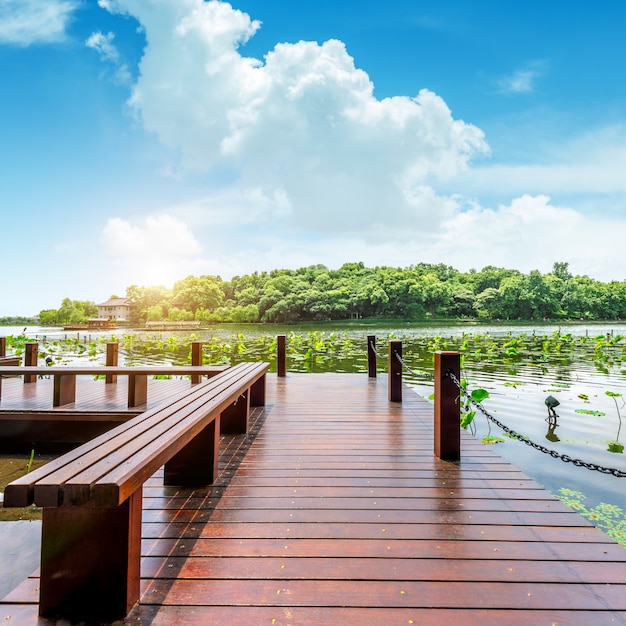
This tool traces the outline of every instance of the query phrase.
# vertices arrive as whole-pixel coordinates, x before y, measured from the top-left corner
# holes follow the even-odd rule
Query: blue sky
[[[217,274],[228,279],[237,274],[322,263],[333,268],[350,261],[403,267],[420,262],[442,262],[463,270],[491,265],[548,272],[555,261],[567,261],[572,272],[603,280],[623,280],[626,263],[626,47],[623,43],[626,3],[617,0],[583,1],[389,0],[383,3],[366,0],[236,0],[231,3],[191,0],[0,0],[0,191],[3,274],[0,316],[57,308],[64,297],[101,302],[132,284],[169,286],[188,275]]]

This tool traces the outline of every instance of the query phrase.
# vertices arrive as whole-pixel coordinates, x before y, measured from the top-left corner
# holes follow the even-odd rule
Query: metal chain
[[[403,359],[399,353],[394,351],[395,356],[404,368],[412,375],[417,378],[430,380],[434,380],[434,375],[426,373],[419,373],[410,368]]]
[[[388,356],[387,355],[383,355],[377,352],[376,348],[373,342],[369,342],[371,343],[369,344],[371,349],[374,353],[376,357],[383,360],[387,360],[388,358]]]
[[[475,401],[467,391],[461,384],[452,371],[448,371],[446,375],[455,383],[461,394],[467,398],[468,402],[480,410],[488,419],[511,437],[519,440],[533,448],[552,457],[574,465],[580,467],[606,474],[610,474],[617,477],[626,477],[626,471],[614,468],[605,467],[592,463],[573,458],[565,454],[561,454],[542,445],[535,443],[527,437],[518,433],[500,422],[484,408],[480,402]]]

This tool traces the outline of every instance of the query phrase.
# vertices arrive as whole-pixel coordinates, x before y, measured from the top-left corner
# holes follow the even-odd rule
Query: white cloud
[[[109,0],[100,3],[109,10],[134,15],[146,31],[147,45],[129,101],[147,130],[156,133],[162,142],[182,155],[182,169],[205,171],[224,164],[237,174],[236,185],[243,196],[250,189],[260,189],[265,197],[281,196],[291,209],[290,220],[294,228],[335,232],[377,233],[391,227],[390,216],[393,212],[393,229],[419,225],[419,229],[435,229],[446,216],[438,211],[448,203],[437,196],[435,182],[449,179],[466,168],[471,157],[488,150],[481,130],[453,118],[444,100],[426,89],[415,95],[376,100],[368,74],[357,68],[341,41],[282,43],[266,54],[264,62],[241,55],[240,48],[261,25],[225,2],[194,0]],[[424,201],[429,196],[435,204]]]
[[[203,248],[187,224],[176,218],[169,215],[147,216],[138,224],[119,218],[109,219],[102,233],[101,240],[106,255],[115,272],[123,278],[127,286],[131,284],[153,285],[158,284],[170,285],[175,281],[189,274],[204,273],[207,262],[202,258]]]
[[[429,251],[432,257],[463,270],[474,268],[479,269],[487,265],[503,266],[526,272],[535,269],[545,272],[550,271],[555,261],[568,261],[573,273],[587,274],[599,280],[623,280],[623,268],[626,263],[626,250],[623,244],[624,227],[623,222],[609,218],[591,218],[570,208],[554,206],[548,196],[524,195],[515,199],[508,205],[502,205],[496,210],[475,205],[471,209],[459,213],[444,226],[441,236]]]
[[[101,60],[111,63],[115,68],[114,80],[119,84],[129,85],[131,81],[131,76],[128,67],[113,42],[115,37],[114,33],[110,32],[105,35],[100,32],[93,32],[85,42],[86,46],[95,50],[99,53]]]
[[[536,88],[536,83],[538,79],[545,75],[547,70],[545,62],[539,61],[535,61],[526,68],[517,70],[510,75],[502,78],[498,82],[499,89],[502,93],[515,94],[524,94],[534,92]]]
[[[616,135],[611,143],[589,137],[563,146],[561,151],[531,165],[469,166],[473,158],[489,152],[481,129],[453,118],[443,98],[424,88],[415,97],[401,96],[377,100],[369,76],[357,67],[341,41],[279,43],[261,60],[244,57],[242,47],[261,25],[224,2],[193,0],[100,0],[101,7],[135,16],[145,31],[147,43],[129,101],[145,128],[182,158],[170,167],[182,179],[192,171],[194,182],[212,172],[198,198],[168,207],[180,232],[210,246],[210,258],[192,245],[173,253],[174,262],[164,263],[153,282],[163,282],[161,271],[174,280],[193,273],[218,273],[225,277],[257,270],[321,263],[336,267],[347,261],[363,260],[366,264],[407,265],[425,260],[467,269],[491,264],[521,269],[549,271],[555,261],[569,261],[572,270],[606,280],[617,278],[626,261],[626,247],[621,245],[622,223],[605,218],[592,220],[573,208],[553,204],[549,197],[573,191],[623,190],[626,154]],[[532,90],[547,68],[537,61],[508,79],[508,89],[517,93]],[[136,233],[129,224],[121,221],[109,225],[110,236],[120,234],[132,251],[135,239],[153,241],[145,224]],[[492,209],[469,197],[500,196]],[[151,249],[168,259],[160,245],[146,244],[146,256]],[[215,185],[218,170],[228,171],[218,191]]]
[[[66,37],[66,29],[73,13],[79,5],[78,0],[1,0],[0,5],[0,43],[11,44],[23,46],[39,43],[49,43],[61,41]]]
[[[535,162],[528,164],[488,164],[475,167],[469,172],[462,172],[454,182],[468,194],[482,196],[486,194],[513,195],[526,193],[559,196],[577,194],[594,194],[599,210],[605,201],[615,203],[616,194],[626,197],[626,179],[623,174],[626,169],[626,127],[614,125],[595,129],[553,147],[549,152],[537,153]]]

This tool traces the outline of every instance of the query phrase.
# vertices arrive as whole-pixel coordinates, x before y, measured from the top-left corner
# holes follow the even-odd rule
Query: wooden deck
[[[144,489],[142,599],[125,621],[116,624],[169,625],[256,624],[350,625],[433,624],[579,624],[583,625],[626,624],[626,550],[603,535],[488,448],[466,435],[462,439],[462,460],[458,465],[433,458],[432,405],[407,391],[401,404],[387,402],[386,379],[369,380],[365,375],[290,375],[284,379],[268,376],[266,411],[255,409],[250,436],[231,440],[220,459],[221,477],[213,488],[190,490],[162,486],[156,474]],[[0,617],[7,624],[52,624],[37,618],[37,575],[9,594],[0,607]]]
[[[53,408],[53,377],[43,377],[32,383],[24,384],[21,377],[3,378],[2,383],[2,394],[0,398],[0,415],[24,411],[53,411],[58,414],[67,411],[125,413],[129,411],[127,401],[129,380],[127,376],[120,376],[115,384],[105,384],[104,380],[86,376],[76,376],[76,402],[62,407]],[[134,414],[156,405],[166,399],[169,395],[190,387],[189,377],[184,376],[170,379],[155,379],[150,377],[148,383],[148,404],[130,411]]]

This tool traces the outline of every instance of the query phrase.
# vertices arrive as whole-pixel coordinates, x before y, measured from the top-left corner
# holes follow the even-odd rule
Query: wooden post
[[[118,352],[119,344],[115,342],[107,342],[106,359],[106,366],[114,367],[118,366]],[[117,375],[107,374],[105,377],[105,383],[108,384],[117,383]]]
[[[196,341],[192,342],[191,349],[191,356],[192,366],[201,366],[203,363],[203,343]],[[191,374],[191,384],[196,384],[201,382],[201,375],[195,374]]]
[[[4,337],[0,337],[0,357],[5,357],[6,355],[6,337],[2,336]],[[2,377],[0,375],[0,396],[1,394]]]
[[[38,358],[38,343],[34,342],[30,342],[25,344],[25,355],[24,366],[37,366]],[[36,375],[24,374],[24,383],[31,383],[36,382],[37,378]]]
[[[111,621],[124,618],[139,598],[140,588],[140,564],[142,492],[141,487],[118,507],[91,507],[87,506],[47,507],[43,509],[39,614],[44,616],[93,621]]]
[[[280,377],[286,377],[286,335],[277,335],[277,375]]]
[[[73,403],[75,402],[76,394],[76,376],[72,374],[58,374],[54,373],[53,396],[53,407],[58,407]]]
[[[447,374],[451,372],[460,380],[460,356],[458,352],[450,352],[436,351],[434,357],[434,454],[443,460],[456,461],[460,460],[460,413],[459,390],[457,386]]]
[[[398,358],[402,356],[402,342],[397,340],[391,340],[388,346],[388,396],[390,402],[402,402],[402,365]]]
[[[147,403],[147,398],[148,376],[144,374],[129,374],[128,387],[128,408],[132,408],[141,406]]]
[[[368,373],[368,378],[376,378],[377,374],[377,367],[375,347],[376,343],[376,337],[373,335],[367,335],[367,351]]]

